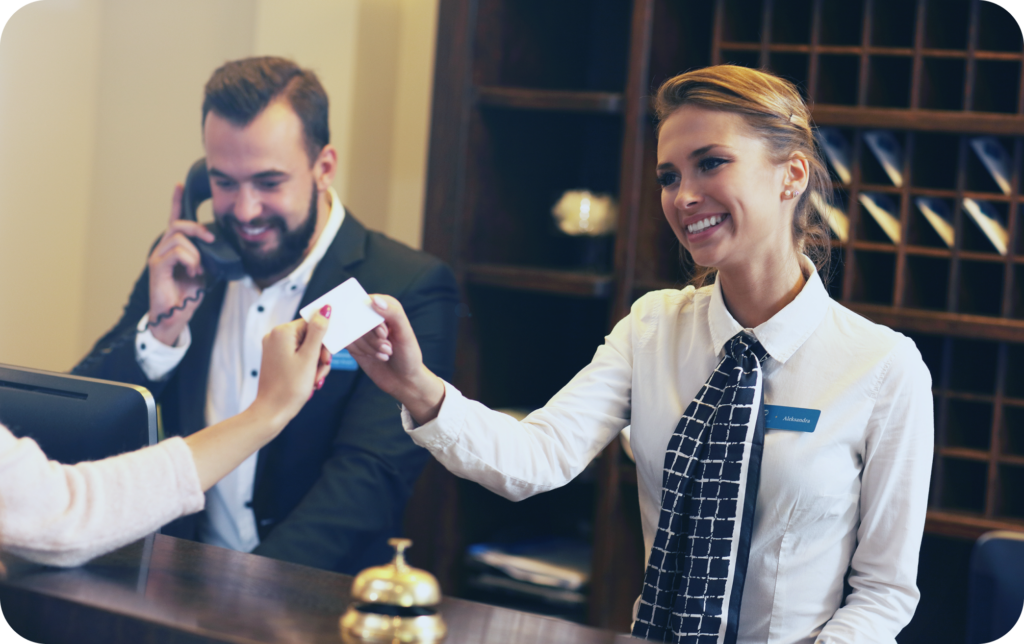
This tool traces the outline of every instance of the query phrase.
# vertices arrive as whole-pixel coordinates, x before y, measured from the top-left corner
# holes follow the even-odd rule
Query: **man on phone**
[[[169,225],[154,247],[119,321],[73,372],[146,386],[159,402],[164,435],[188,435],[245,409],[256,396],[263,335],[275,325],[295,318],[298,310],[352,276],[369,292],[389,293],[401,301],[411,318],[429,368],[447,378],[454,362],[457,288],[452,272],[438,260],[364,228],[341,203],[331,184],[338,165],[337,150],[329,143],[328,98],[315,75],[282,58],[261,57],[230,62],[215,71],[205,87],[202,128],[214,215],[221,239],[238,253],[246,276],[235,281],[209,280],[196,239],[214,243],[214,234],[201,224],[182,218],[182,185],[174,189]],[[387,539],[398,534],[406,501],[428,455],[405,435],[395,401],[379,390],[343,351],[304,408],[277,438],[207,493],[205,511],[170,524],[163,533],[349,574],[388,559]]]

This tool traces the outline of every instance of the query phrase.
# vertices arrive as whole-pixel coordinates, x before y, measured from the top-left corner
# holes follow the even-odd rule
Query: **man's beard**
[[[301,261],[316,229],[317,219],[318,194],[314,181],[308,214],[304,223],[294,230],[289,231],[283,217],[277,214],[255,220],[278,230],[279,243],[276,249],[268,253],[262,253],[256,250],[256,246],[239,238],[235,227],[239,222],[233,214],[226,214],[218,218],[221,222],[220,227],[227,242],[236,250],[248,275],[255,281],[265,280],[281,274],[288,269],[297,266]]]

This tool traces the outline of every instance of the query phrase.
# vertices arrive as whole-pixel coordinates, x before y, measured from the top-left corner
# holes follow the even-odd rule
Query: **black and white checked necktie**
[[[758,488],[764,435],[762,363],[768,354],[756,339],[741,332],[725,343],[725,355],[686,410],[667,446],[663,479],[662,507],[658,529],[646,570],[639,609],[632,634],[637,637],[680,644],[734,644],[748,558],[753,518]]]

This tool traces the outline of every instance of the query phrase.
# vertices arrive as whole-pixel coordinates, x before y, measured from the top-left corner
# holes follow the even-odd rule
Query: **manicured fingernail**
[[[376,296],[372,298],[375,304],[380,308],[386,310],[388,309],[388,303],[384,298]]]
[[[322,378],[317,381],[316,386],[316,390],[320,390],[324,384],[325,378]]]
[[[320,313],[326,318],[330,318],[332,310],[331,306],[328,304],[326,304],[321,308]]]

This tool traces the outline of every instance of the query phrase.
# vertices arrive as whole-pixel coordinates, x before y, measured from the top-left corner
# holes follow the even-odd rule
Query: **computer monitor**
[[[157,440],[156,407],[153,397],[146,388],[127,384],[0,364],[0,422],[18,437],[30,437],[38,443],[49,459],[68,464],[101,459],[154,444]]]

